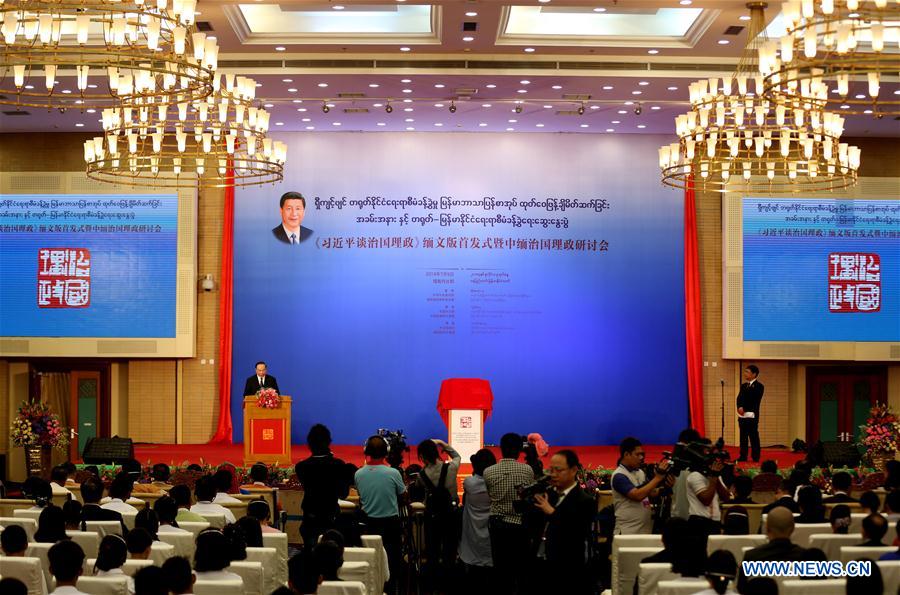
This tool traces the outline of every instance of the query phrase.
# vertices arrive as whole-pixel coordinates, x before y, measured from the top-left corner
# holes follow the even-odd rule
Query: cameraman
[[[648,482],[645,471],[641,468],[644,462],[645,453],[639,440],[628,436],[620,444],[620,457],[619,464],[612,476],[611,483],[616,520],[614,533],[622,535],[647,534],[652,533],[652,517],[649,497],[657,495],[659,486],[665,481],[669,464],[669,459],[663,459],[655,468],[654,475]]]
[[[686,492],[689,509],[688,521],[693,533],[702,538],[705,542],[708,535],[719,533],[721,516],[720,498],[727,498],[729,489],[721,482],[720,475],[725,466],[721,459],[717,458],[709,463],[708,469],[704,472],[693,470],[688,474],[686,484]],[[703,455],[708,455],[712,452],[708,439],[704,439]]]
[[[528,561],[529,553],[527,533],[523,525],[522,514],[514,509],[513,504],[517,499],[517,487],[532,483],[536,480],[532,467],[517,461],[523,448],[522,435],[507,432],[501,439],[500,445],[502,458],[498,463],[485,469],[483,476],[491,502],[490,507],[489,532],[491,540],[491,552],[498,585],[502,592],[518,593],[529,571],[522,565]]]

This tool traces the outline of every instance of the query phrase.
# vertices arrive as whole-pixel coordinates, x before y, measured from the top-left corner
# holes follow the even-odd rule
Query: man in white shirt
[[[207,514],[224,514],[227,523],[234,523],[236,520],[232,512],[227,508],[218,504],[213,502],[216,494],[216,490],[212,476],[205,476],[197,480],[195,487],[195,496],[197,503],[190,507],[190,511],[194,513],[202,515]]]
[[[217,504],[228,503],[240,503],[240,500],[227,494],[232,487],[233,476],[229,469],[221,468],[214,474],[213,478],[217,491],[216,495],[212,501]]]
[[[100,506],[101,508],[118,512],[121,514],[137,514],[138,509],[126,502],[131,496],[133,485],[133,481],[130,476],[124,473],[120,473],[113,481],[109,489],[110,500]]]
[[[64,495],[70,499],[74,496],[71,491],[65,487],[67,480],[67,469],[61,465],[57,465],[51,470],[50,481],[51,488],[53,496]]]
[[[83,594],[75,586],[83,571],[83,565],[85,557],[82,548],[72,540],[64,540],[58,542],[49,549],[48,556],[51,574],[56,578],[57,588],[53,591],[53,595],[79,595]]]
[[[718,477],[724,465],[721,461],[717,460],[710,464],[710,475],[707,476],[697,471],[692,471],[687,478],[687,497],[689,505],[689,524],[692,528],[692,533],[702,537],[705,543],[706,536],[719,532],[719,524],[721,519],[720,502],[720,497],[727,498],[728,490]]]

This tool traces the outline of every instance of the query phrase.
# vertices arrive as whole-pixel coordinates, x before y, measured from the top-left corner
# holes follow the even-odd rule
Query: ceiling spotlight
[[[518,114],[522,113],[523,109],[524,108],[520,105],[516,105],[514,109],[514,111],[517,115]]]
[[[322,109],[323,113],[327,113],[329,112],[331,108],[326,104],[328,103],[323,102]]]
[[[448,109],[450,113],[456,113],[457,109],[454,102],[451,101],[451,103]]]
[[[582,105],[580,105],[577,111],[577,112],[579,115],[583,115],[585,112],[585,107],[583,103]]]
[[[393,112],[393,108],[389,102],[388,102],[385,107],[386,114],[387,113],[391,113]]]
[[[642,111],[642,105],[638,102],[634,107],[633,111],[635,115],[641,115]]]

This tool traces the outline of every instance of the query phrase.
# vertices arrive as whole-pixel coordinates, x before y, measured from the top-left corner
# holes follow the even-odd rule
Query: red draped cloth
[[[693,179],[689,179],[685,192],[684,207],[684,272],[685,294],[686,352],[687,381],[688,389],[690,423],[701,435],[705,435],[703,383],[701,301],[700,282],[699,253],[698,246],[696,204]]]
[[[470,378],[451,378],[442,382],[437,404],[437,408],[445,424],[449,426],[449,410],[454,409],[479,409],[485,411],[484,419],[488,418],[492,410],[493,397],[490,384],[487,380]]]
[[[231,391],[232,357],[232,320],[233,298],[233,247],[234,225],[234,200],[233,169],[229,167],[228,174],[229,183],[225,190],[225,195],[223,219],[222,256],[220,279],[219,344],[218,355],[220,364],[219,369],[219,417],[216,431],[209,443],[232,444]]]

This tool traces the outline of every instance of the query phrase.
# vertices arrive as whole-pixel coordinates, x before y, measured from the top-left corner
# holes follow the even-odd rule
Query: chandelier
[[[285,143],[268,138],[269,114],[264,108],[253,107],[256,85],[254,79],[224,75],[224,88],[219,77],[214,78],[214,93],[201,100],[179,101],[175,107],[161,105],[137,108],[125,107],[104,109],[102,113],[103,135],[84,141],[84,157],[88,177],[103,182],[136,186],[143,185],[166,188],[202,186],[206,187],[245,186],[276,182],[282,179],[286,153]]]
[[[793,0],[783,3],[783,14],[788,32],[778,40],[772,40],[759,47],[759,70],[765,77],[765,91],[767,95],[776,94],[816,103],[821,108],[839,106],[843,114],[872,114],[877,117],[900,114],[900,99],[886,98],[880,95],[882,78],[886,75],[895,76],[900,72],[900,53],[888,46],[899,41],[900,4],[894,0]],[[851,94],[851,82],[863,83]],[[837,92],[829,93],[829,86]]]
[[[749,192],[787,192],[829,190],[850,186],[856,183],[860,154],[859,149],[840,142],[844,121],[841,116],[826,112],[813,103],[774,94],[763,98],[764,78],[757,71],[756,57],[758,44],[765,43],[763,13],[766,3],[754,2],[747,5],[751,12],[747,46],[734,75],[697,81],[689,86],[691,111],[676,118],[677,142],[659,148],[659,164],[664,185],[685,189],[692,178],[696,190],[725,192],[733,185]]]
[[[197,30],[194,21],[197,0],[0,0],[0,103],[24,107],[57,109],[171,104],[183,98],[199,99],[209,95],[218,61],[218,48],[216,40]]]

